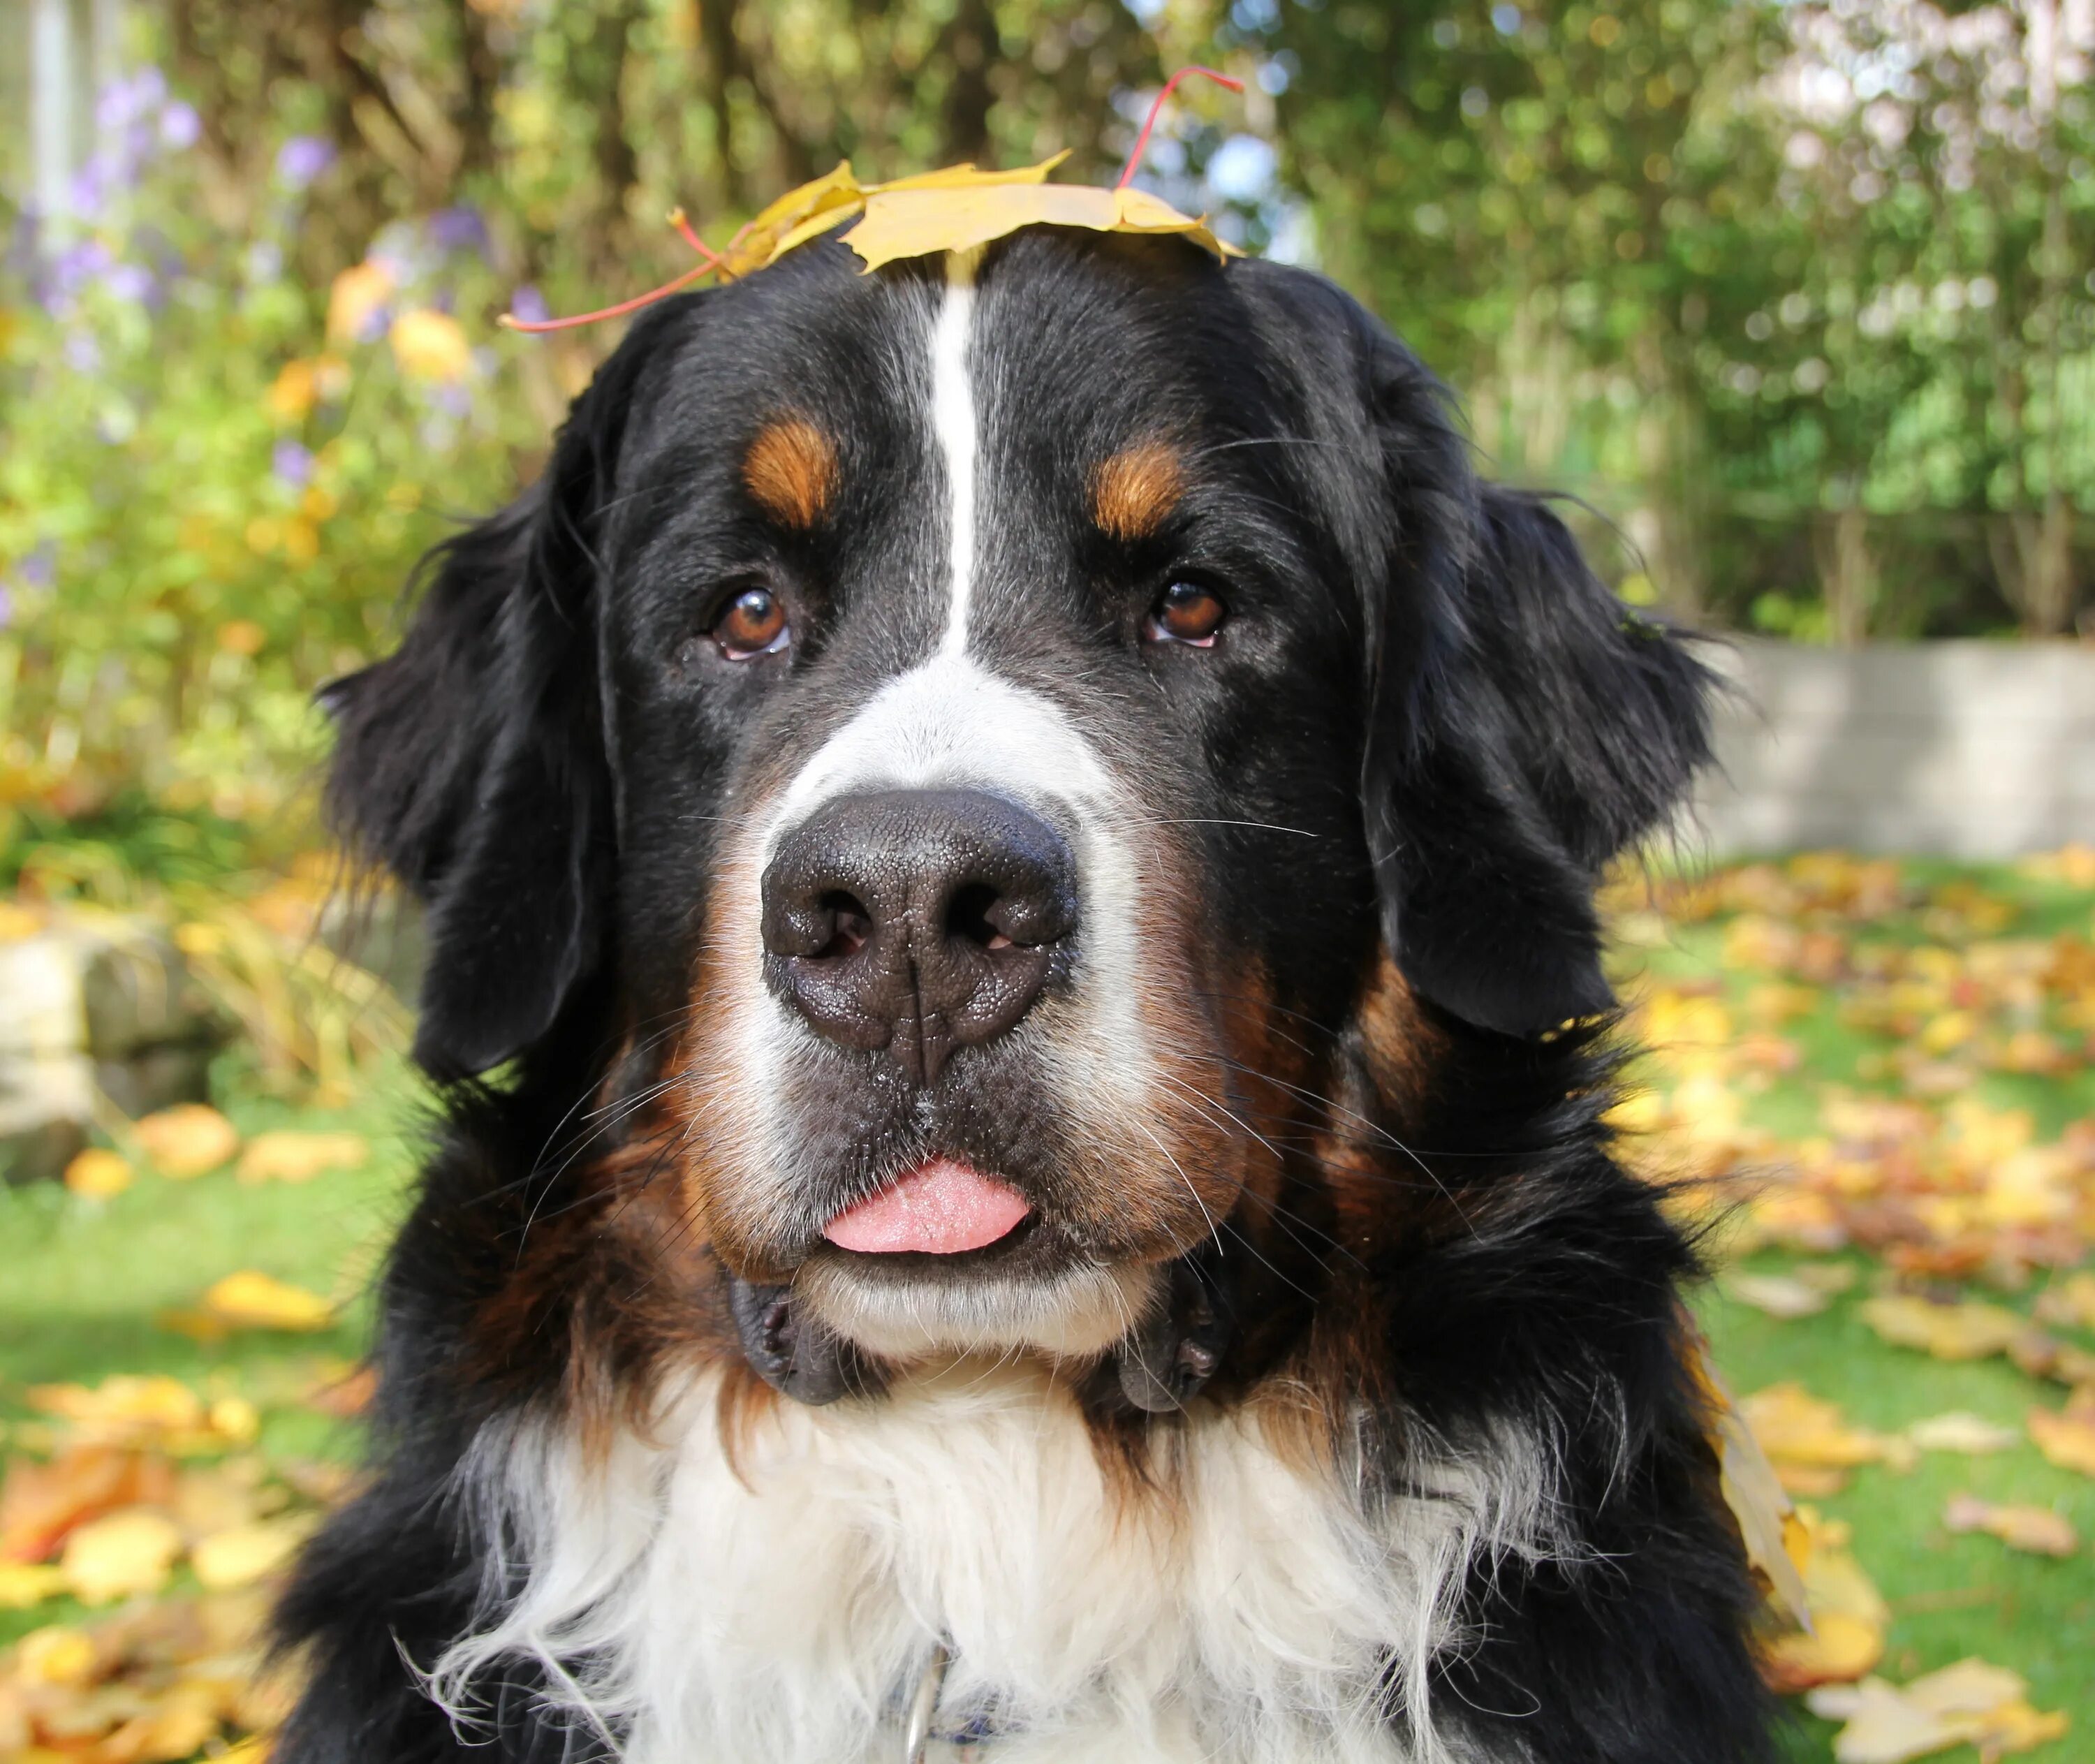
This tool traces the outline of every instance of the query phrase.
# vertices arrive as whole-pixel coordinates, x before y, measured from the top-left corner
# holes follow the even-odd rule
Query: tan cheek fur
[[[788,527],[804,529],[814,527],[829,509],[835,492],[838,473],[837,451],[828,436],[806,418],[796,416],[777,419],[757,435],[744,460],[743,478],[751,495],[772,515]]]

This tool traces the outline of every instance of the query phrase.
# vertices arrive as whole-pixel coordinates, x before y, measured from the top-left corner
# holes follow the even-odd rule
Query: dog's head
[[[1701,673],[1668,633],[1616,603],[1540,501],[1479,483],[1435,382],[1359,307],[1315,276],[1251,261],[1221,266],[1184,244],[1032,230],[981,256],[923,259],[865,276],[836,243],[802,249],[750,281],[664,305],[641,320],[574,409],[542,481],[509,511],[452,542],[400,652],[329,690],[342,736],[335,799],[349,826],[430,903],[432,943],[417,1054],[440,1077],[473,1074],[547,1042],[616,1047],[606,1085],[666,1113],[669,1167],[703,1239],[737,1276],[793,1286],[830,1328],[878,1353],[984,1345],[1095,1353],[1154,1304],[1165,1268],[1248,1204],[1281,1204],[1302,1098],[1330,1099],[1332,1062],[1371,1004],[1394,1033],[1526,1039],[1608,1007],[1591,895],[1601,865],[1666,814],[1705,751]]]

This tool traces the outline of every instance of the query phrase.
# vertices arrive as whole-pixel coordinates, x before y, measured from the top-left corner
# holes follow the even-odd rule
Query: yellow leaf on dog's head
[[[869,194],[864,216],[844,238],[869,272],[892,261],[939,252],[971,250],[1030,225],[1060,226],[1093,231],[1182,235],[1221,259],[1230,252],[1201,220],[1184,216],[1152,194],[1130,187],[1108,189],[1094,186],[1004,184],[877,189]]]

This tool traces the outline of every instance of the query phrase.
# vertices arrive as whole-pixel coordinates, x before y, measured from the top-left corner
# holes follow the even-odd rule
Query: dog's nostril
[[[834,891],[823,895],[818,905],[834,926],[827,940],[810,959],[824,960],[846,958],[857,952],[873,935],[873,917],[858,898],[846,891]]]
[[[997,924],[993,915],[1003,899],[998,890],[988,884],[973,884],[959,890],[947,910],[947,935],[991,952],[1010,947],[1014,941]]]

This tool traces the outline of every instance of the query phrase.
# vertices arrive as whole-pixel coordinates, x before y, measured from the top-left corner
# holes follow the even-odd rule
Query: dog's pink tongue
[[[911,1252],[952,1255],[982,1248],[1005,1236],[1028,1215],[1030,1205],[1008,1186],[989,1178],[964,1163],[942,1158],[929,1162],[830,1221],[823,1233],[829,1241],[847,1250],[873,1253]]]

